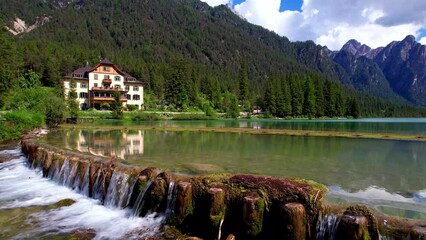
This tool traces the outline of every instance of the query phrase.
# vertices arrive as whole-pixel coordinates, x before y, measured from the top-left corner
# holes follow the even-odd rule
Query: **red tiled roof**
[[[110,65],[116,68],[117,72],[125,77],[125,81],[129,82],[142,83],[141,81],[137,80],[137,79],[126,72],[123,71],[109,60],[110,59],[104,59],[98,63],[95,67],[86,66],[86,67],[79,68],[74,71],[70,74],[66,75],[66,77],[83,78],[88,78],[88,73],[95,70],[97,68],[101,65]]]

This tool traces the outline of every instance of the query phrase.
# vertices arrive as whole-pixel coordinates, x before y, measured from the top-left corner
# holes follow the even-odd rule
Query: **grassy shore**
[[[93,129],[111,129],[148,130],[171,131],[181,132],[185,131],[190,132],[207,132],[230,133],[260,134],[271,135],[303,136],[326,137],[336,137],[353,138],[376,139],[401,140],[412,141],[426,141],[426,135],[418,134],[399,134],[377,133],[353,132],[324,131],[300,130],[271,129],[262,129],[240,128],[226,128],[204,127],[176,127],[130,126],[91,126],[73,125],[65,124],[60,126],[63,128],[70,128]]]

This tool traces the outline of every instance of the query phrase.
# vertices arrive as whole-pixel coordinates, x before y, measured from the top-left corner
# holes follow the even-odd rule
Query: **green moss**
[[[194,211],[194,207],[192,201],[191,201],[187,207],[185,213],[184,217],[187,217],[188,215],[192,215]]]
[[[256,200],[256,208],[255,213],[251,215],[253,217],[250,222],[246,223],[248,224],[247,235],[254,238],[255,237],[259,235],[262,231],[263,227],[263,218],[265,207],[265,203],[264,199],[260,198]]]
[[[363,236],[363,240],[371,240],[371,239],[368,229],[364,229]]]
[[[225,212],[225,208],[223,205],[220,211],[217,215],[210,215],[210,221],[211,225],[215,228],[219,227],[221,219],[224,217]]]
[[[69,206],[73,205],[76,201],[72,199],[63,199],[54,204],[55,207],[62,207]]]
[[[377,233],[378,231],[378,227],[377,221],[374,215],[370,209],[366,206],[362,205],[355,205],[347,208],[344,213],[345,215],[360,216],[364,216],[367,218],[368,222],[368,229],[364,230],[369,232],[367,233],[369,234],[364,234],[364,238],[366,236],[370,239],[378,239]]]

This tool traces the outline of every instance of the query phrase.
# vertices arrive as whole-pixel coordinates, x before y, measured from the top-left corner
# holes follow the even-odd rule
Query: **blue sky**
[[[285,10],[301,11],[301,9],[303,2],[302,0],[281,0],[280,9],[279,9],[281,12]],[[234,0],[233,3],[234,6],[241,3],[245,1],[246,0]]]
[[[363,0],[247,0],[203,0],[213,7],[222,4],[232,5],[233,10],[250,22],[262,26],[294,41],[312,40],[318,44],[327,46],[333,50],[340,49],[342,45],[351,39],[355,39],[372,47],[384,46],[395,40],[402,40],[408,35],[414,35],[419,42],[426,45],[426,0],[410,0],[408,4],[406,0],[375,0],[371,1]]]

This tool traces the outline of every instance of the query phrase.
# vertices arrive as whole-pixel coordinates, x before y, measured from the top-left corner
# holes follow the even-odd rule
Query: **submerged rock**
[[[76,203],[76,201],[72,199],[63,199],[54,204],[52,205],[59,208],[60,207],[64,207],[74,205],[72,204]]]

